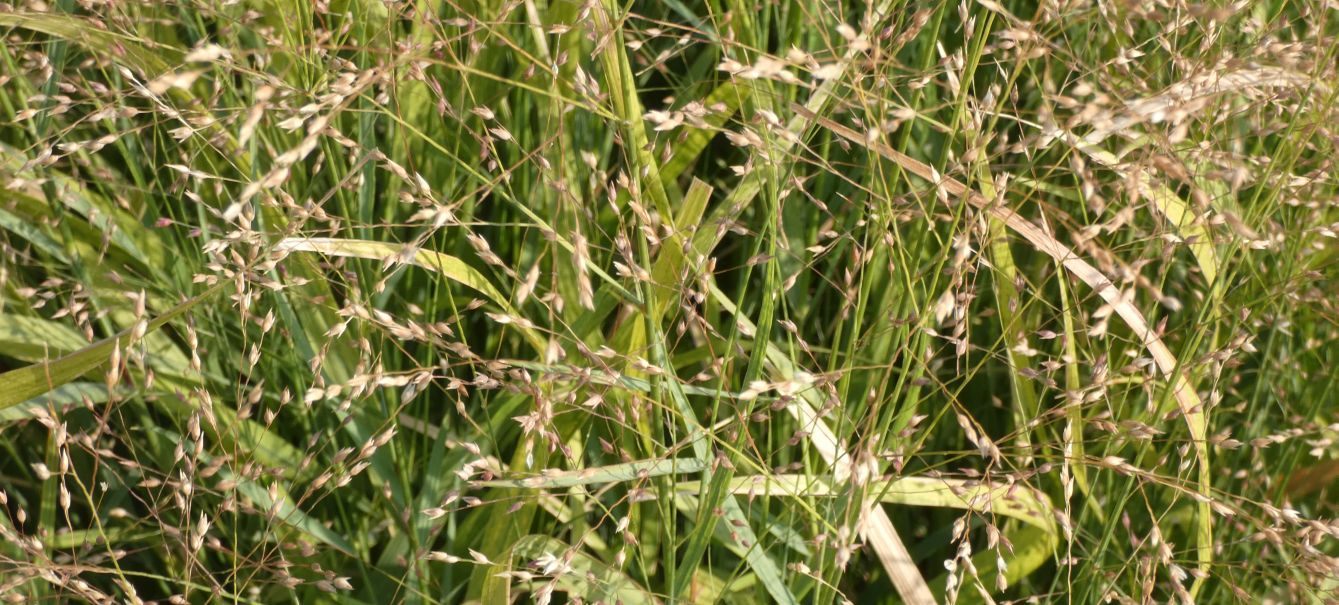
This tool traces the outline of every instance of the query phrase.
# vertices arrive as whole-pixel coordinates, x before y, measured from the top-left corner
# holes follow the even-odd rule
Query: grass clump
[[[86,3],[63,0],[0,5],[0,445],[0,596],[10,601],[455,603],[562,602],[1329,602],[1339,596],[1335,510],[1339,247],[1334,163],[1339,15],[1332,3],[1248,1],[1234,5],[1024,2],[941,4],[820,0],[618,2],[603,0]]]

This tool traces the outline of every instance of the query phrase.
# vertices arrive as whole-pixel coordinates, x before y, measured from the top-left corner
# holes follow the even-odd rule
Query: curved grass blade
[[[593,13],[596,29],[609,34],[611,43],[601,46],[600,58],[603,66],[603,74],[624,139],[623,149],[628,155],[628,163],[635,173],[643,195],[649,197],[656,210],[676,229],[683,229],[689,223],[676,217],[688,212],[701,213],[710,189],[703,183],[694,183],[685,207],[672,208],[658,164],[653,156],[644,125],[638,91],[623,39],[622,10],[617,2],[606,0]],[[719,503],[725,521],[738,524],[740,537],[753,545],[744,557],[772,598],[780,603],[798,603],[796,598],[782,580],[780,569],[765,551],[759,548],[738,503],[728,498]],[[701,530],[691,536],[681,563],[686,568],[696,568],[711,534]],[[701,430],[676,381],[667,381],[668,390],[694,433]],[[642,338],[659,334],[659,322],[658,302],[667,293],[662,290],[650,301],[653,309],[639,334]],[[673,271],[672,258],[682,255],[684,245],[677,234],[669,246],[671,255],[663,270]],[[691,574],[674,576],[671,586],[671,599],[676,598],[691,579]],[[694,438],[694,449],[700,458],[707,459],[705,444]],[[663,342],[652,342],[656,358],[665,359]],[[698,521],[709,526],[717,522],[715,515]]]
[[[51,361],[38,363],[0,374],[0,410],[19,404],[69,382],[107,363],[115,348],[131,343],[131,329],[126,329],[118,334]],[[155,330],[190,309],[222,288],[221,284],[210,287],[205,292],[183,302],[148,323],[146,333]]]
[[[183,55],[179,49],[168,47],[149,47],[141,39],[100,28],[93,21],[71,15],[52,12],[48,13],[16,12],[12,13],[0,13],[0,26],[17,27],[78,43],[91,50],[111,56],[127,59],[130,64],[149,74],[166,71],[170,65],[169,60],[179,60]]]
[[[480,482],[478,486],[540,489],[556,489],[577,486],[605,484],[645,479],[674,474],[688,474],[700,472],[708,466],[705,462],[695,458],[675,458],[662,460],[649,460],[567,471],[545,469],[540,475],[525,478],[499,479]]]
[[[1007,567],[1003,573],[1006,585],[1012,585],[1050,561],[1058,543],[1058,538],[1055,533],[1031,525],[1005,531],[1006,538],[1013,548],[1008,552]],[[973,605],[979,603],[995,603],[986,591],[996,586],[996,577],[999,572],[998,558],[994,551],[983,551],[972,556],[972,563],[974,579],[968,581],[976,585],[975,590],[960,589],[956,605]],[[939,593],[946,589],[947,573],[934,580],[933,587]]]
[[[7,313],[0,316],[0,348],[5,356],[28,361],[35,361],[48,358],[53,354],[61,354],[76,351],[88,345],[83,336],[73,328],[61,323],[40,318]]]
[[[935,603],[934,597],[886,514],[876,508],[866,529],[866,537],[904,601],[915,603]],[[796,141],[803,139],[814,121],[809,117],[825,111],[838,97],[838,88],[849,73],[857,72],[862,64],[862,51],[852,44],[836,63],[837,73],[814,89],[806,102],[805,112],[788,121],[785,129],[794,136],[778,138],[773,144],[775,157],[791,157],[790,151]],[[743,212],[763,189],[765,171],[752,171],[739,182],[707,221],[713,223],[730,221]],[[718,244],[724,233],[718,230],[702,229],[693,238],[693,248],[709,250]],[[891,0],[883,0],[867,9],[866,23],[881,23],[893,12],[894,4]],[[815,416],[811,405],[807,413],[798,406],[788,407],[806,427],[810,424],[802,415]],[[837,460],[835,451],[827,450],[824,456],[830,465]],[[809,435],[821,452],[826,450],[817,441],[817,434]],[[725,298],[724,303],[732,308],[734,304]],[[774,347],[768,344],[769,360]]]
[[[1323,92],[1327,87],[1307,75],[1272,66],[1252,66],[1225,73],[1216,73],[1206,78],[1192,78],[1174,85],[1162,94],[1127,102],[1127,112],[1082,137],[1066,131],[1062,139],[1104,167],[1115,169],[1120,168],[1120,158],[1099,146],[1103,139],[1153,119],[1157,113],[1171,105],[1186,106],[1193,100],[1199,108],[1209,106],[1203,102],[1210,97],[1232,93],[1251,96],[1267,89],[1303,89],[1313,85]],[[1209,287],[1213,285],[1222,265],[1206,223],[1171,187],[1154,182],[1147,169],[1135,168],[1134,175],[1140,194],[1149,198],[1155,211],[1174,227],[1181,239],[1187,243]]]
[[[917,603],[936,603],[933,595],[888,515],[882,508],[875,507],[867,519],[864,537],[872,546],[881,563],[905,601]],[[829,467],[836,473],[848,474],[853,466],[847,448],[818,413],[823,402],[814,400],[814,390],[802,390],[786,409],[808,434],[808,439]],[[800,374],[800,368],[776,345],[767,343],[766,353],[772,376],[779,380],[790,381]],[[746,317],[738,313],[734,303],[713,283],[711,295],[719,305],[733,315],[740,328],[747,332],[756,334],[756,326]]]
[[[1031,464],[1033,447],[1029,422],[1040,413],[1037,393],[1032,381],[1024,377],[1032,370],[1030,359],[1018,352],[1029,348],[1026,333],[1029,327],[1026,315],[1027,306],[1023,303],[1017,283],[1021,278],[1011,249],[1005,224],[999,218],[991,217],[988,222],[989,244],[989,257],[995,270],[991,280],[1001,332],[1005,348],[1005,359],[1008,363],[1014,415],[1019,448],[1024,453],[1019,462],[1025,466]],[[987,164],[983,157],[976,162],[976,177],[984,196],[990,199],[999,199]]]
[[[694,179],[675,218],[674,231],[658,254],[651,268],[652,286],[655,294],[652,298],[647,322],[659,323],[675,298],[674,284],[684,283],[683,273],[696,265],[695,259],[689,259],[688,254],[698,256],[697,251],[691,247],[692,239],[691,230],[699,224],[713,188],[700,180]]]
[[[253,479],[236,474],[231,469],[224,467],[217,474],[220,484],[229,485],[240,494],[250,500],[255,507],[272,518],[290,526],[313,540],[333,547],[350,556],[355,555],[355,549],[346,539],[328,528],[318,520],[301,510],[285,486],[285,482],[281,479],[271,483],[267,487]],[[182,439],[181,435],[165,428],[155,426],[149,428],[174,443],[180,443]],[[211,463],[213,456],[201,453],[200,458],[206,464]]]
[[[27,241],[37,250],[48,255],[64,266],[69,264],[69,258],[58,242],[28,221],[4,209],[0,209],[0,229],[6,230]],[[0,195],[7,190],[0,189]]]
[[[509,314],[519,318],[520,314],[503,295],[479,272],[458,258],[430,250],[414,249],[411,255],[406,255],[406,247],[402,245],[376,241],[332,238],[294,238],[283,239],[275,248],[279,251],[300,251],[313,252],[336,256],[382,261],[396,257],[400,257],[410,264],[437,272],[451,280],[478,291]],[[533,328],[517,325],[519,330],[536,350],[543,353],[546,348],[546,340]]]
[[[72,354],[89,345],[77,331],[67,325],[39,318],[7,314],[0,316],[0,345],[7,356],[34,362],[49,359],[52,354]],[[277,468],[294,469],[303,456],[293,445],[253,420],[239,420],[234,410],[224,406],[214,407],[214,412],[221,423],[230,429],[222,437],[226,442],[235,443],[256,454],[258,459]],[[187,360],[171,340],[156,332],[148,332],[143,340],[149,352],[150,364],[159,370],[160,391],[188,391],[199,384],[198,378],[189,373]],[[93,402],[105,402],[108,398],[107,386],[89,382],[62,384],[10,408],[0,407],[0,421],[13,420],[29,417],[37,408],[60,407],[80,403],[86,395]],[[173,414],[186,413],[195,408],[192,404],[178,405],[170,402],[182,402],[182,398],[170,397],[159,401],[169,402],[166,409]],[[134,324],[129,318],[120,318],[121,325]],[[76,376],[83,376],[96,369],[96,365]]]
[[[1099,519],[1105,520],[1106,516],[1099,501],[1091,496],[1091,490],[1086,465],[1074,463],[1083,459],[1085,447],[1082,430],[1085,425],[1084,412],[1079,402],[1075,402],[1066,409],[1066,427],[1062,432],[1064,467],[1073,477],[1074,483],[1088,500],[1089,505]],[[1078,393],[1082,387],[1079,371],[1076,339],[1077,335],[1074,325],[1075,308],[1069,292],[1070,284],[1060,283],[1058,288],[1060,299],[1064,340],[1065,370],[1065,388],[1067,392]],[[1063,486],[1066,507],[1072,494],[1072,487]],[[1063,271],[1059,262],[1055,263],[1057,272]]]
[[[90,258],[101,256],[95,252],[101,249],[103,239],[112,244],[119,253],[115,258],[142,268],[161,267],[168,256],[161,242],[150,234],[133,216],[91,192],[74,179],[50,169],[45,169],[42,176],[56,186],[60,203],[70,209],[81,220],[71,227],[79,245]],[[0,226],[19,235],[63,262],[69,262],[68,254],[54,238],[41,230],[42,219],[52,211],[43,197],[0,186],[0,199],[11,206],[0,215]],[[0,167],[15,169],[20,167],[27,156],[12,148],[0,143]]]
[[[1141,168],[1135,168],[1134,178],[1140,194],[1146,197],[1152,202],[1151,206],[1176,230],[1177,234],[1188,246],[1199,267],[1208,287],[1212,286],[1217,278],[1220,262],[1206,223],[1176,192],[1166,185],[1154,182],[1148,171]],[[1120,162],[1114,154],[1086,141],[1075,139],[1072,143],[1091,159],[1107,168],[1116,169],[1120,167]]]

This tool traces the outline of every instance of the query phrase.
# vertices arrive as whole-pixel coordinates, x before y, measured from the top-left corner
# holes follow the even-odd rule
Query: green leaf
[[[671,157],[661,166],[660,177],[667,187],[690,167],[710,142],[738,110],[754,88],[746,86],[741,88],[732,81],[726,81],[715,88],[701,103],[708,108],[724,104],[724,110],[711,112],[704,119],[709,128],[694,129],[682,141],[675,141]],[[679,218],[678,224],[689,224]]]
[[[1058,543],[1058,538],[1055,534],[1033,526],[1023,526],[1012,530],[1005,529],[1005,537],[1012,546],[1011,550],[1001,549],[1006,564],[1005,577],[1006,584],[1010,587],[1052,559]],[[997,588],[998,557],[996,552],[987,550],[973,555],[972,564],[976,572],[974,578],[967,578],[959,588],[958,605],[994,602],[986,597]],[[937,578],[932,585],[934,592],[941,594],[946,590],[947,574]]]
[[[131,340],[131,329],[127,329],[118,334],[51,361],[38,363],[0,374],[0,410],[13,406],[54,389],[106,364],[116,349],[129,344]],[[155,330],[193,307],[221,289],[221,285],[215,285],[199,295],[181,303],[166,313],[148,322],[146,333]]]
[[[713,189],[702,181],[694,179],[675,218],[672,234],[659,252],[651,270],[653,297],[647,321],[654,322],[658,325],[667,309],[671,307],[677,294],[675,288],[677,284],[691,283],[693,275],[685,276],[685,272],[697,267],[696,258],[698,251],[690,246],[696,227],[699,223]]]
[[[60,244],[32,223],[4,209],[0,209],[0,229],[5,229],[30,243],[33,247],[50,256],[62,264],[68,264],[69,260],[65,250],[61,248]],[[12,192],[0,188],[0,196],[6,196]]]
[[[92,20],[56,12],[36,13],[0,13],[0,26],[9,26],[21,28],[78,43],[88,49],[113,57],[118,57],[149,75],[155,75],[166,70],[171,63],[183,56],[179,49],[147,45],[144,40],[104,29]]]
[[[79,350],[89,344],[82,334],[73,328],[61,323],[41,318],[7,313],[0,316],[0,355],[28,361],[36,361]]]
[[[320,542],[334,547],[347,554],[353,555],[354,551],[353,547],[349,542],[297,507],[286,490],[277,484],[272,484],[271,488],[278,496],[272,496],[270,490],[251,480],[238,477],[225,470],[219,474],[223,480],[231,479],[235,481],[237,491],[253,501],[257,508],[264,511],[273,510],[275,518]]]
[[[93,403],[102,403],[108,400],[108,391],[104,384],[85,382],[72,382],[58,387],[46,393],[39,395],[20,404],[0,410],[0,423],[32,419],[34,415],[50,408],[58,410],[80,403],[86,398]]]
[[[522,478],[501,479],[479,482],[478,485],[492,487],[506,487],[540,489],[553,489],[589,485],[595,485],[646,479],[654,477],[676,474],[689,474],[701,472],[708,465],[702,461],[694,458],[677,458],[664,460],[650,460],[568,471],[556,470],[546,470],[535,476]]]
[[[1167,185],[1156,183],[1146,169],[1134,167],[1133,177],[1140,193],[1152,202],[1151,206],[1175,229],[1179,237],[1188,245],[1208,286],[1212,286],[1218,277],[1220,261],[1205,220],[1197,215],[1189,205]],[[1095,145],[1079,140],[1074,144],[1090,158],[1103,166],[1114,169],[1121,168],[1122,164],[1114,154]]]
[[[1033,372],[1029,358],[1018,351],[1029,348],[1027,334],[1030,330],[1026,305],[1016,284],[1020,277],[1009,243],[1007,227],[1000,218],[992,216],[988,219],[989,247],[989,258],[995,270],[991,281],[1008,369],[1018,447],[1023,452],[1019,462],[1024,465],[1030,464],[1032,459],[1032,437],[1029,428],[1030,422],[1040,414],[1034,382],[1025,376]],[[997,194],[988,164],[983,157],[978,159],[975,167],[978,185],[986,198],[995,199]]]
[[[496,289],[482,274],[458,258],[431,250],[409,249],[403,245],[376,241],[333,238],[287,238],[276,246],[277,251],[302,251],[322,253],[333,256],[347,257],[388,262],[398,257],[410,264],[437,272],[451,280],[480,292],[510,315],[519,318],[520,314],[503,294]],[[514,324],[537,351],[543,353],[546,348],[546,339],[533,328]]]

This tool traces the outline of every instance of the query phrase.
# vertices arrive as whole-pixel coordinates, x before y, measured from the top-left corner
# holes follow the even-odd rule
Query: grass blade
[[[479,272],[458,258],[434,251],[377,241],[330,238],[291,238],[280,241],[275,250],[281,252],[302,251],[385,262],[400,259],[409,264],[434,271],[449,279],[478,291],[511,316],[521,318],[520,314],[503,295]],[[542,352],[546,349],[544,338],[533,328],[517,324],[517,327],[536,350]]]
[[[51,361],[38,363],[0,374],[0,410],[19,404],[54,389],[106,364],[116,348],[131,344],[132,329],[126,329],[117,335],[90,345],[70,354]],[[148,322],[146,333],[151,332],[184,313],[220,290],[222,286],[217,285],[194,297],[181,303],[169,311]]]

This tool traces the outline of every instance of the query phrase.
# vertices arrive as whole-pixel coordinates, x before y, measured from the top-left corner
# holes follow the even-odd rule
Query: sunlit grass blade
[[[90,20],[72,15],[52,12],[15,12],[0,14],[0,26],[18,27],[66,39],[84,45],[95,51],[124,57],[137,67],[151,74],[167,70],[170,61],[180,57],[180,50],[167,47],[146,47],[143,40],[102,28]]]
[[[1204,278],[1207,286],[1212,286],[1218,276],[1220,262],[1213,237],[1203,217],[1198,216],[1188,203],[1169,187],[1154,181],[1148,170],[1138,167],[1130,167],[1138,190],[1152,202],[1151,206],[1172,226],[1191,251]],[[1105,167],[1118,168],[1123,166],[1115,155],[1095,145],[1076,139],[1074,143],[1077,148],[1094,161]]]
[[[497,290],[481,273],[458,258],[431,250],[375,241],[331,238],[289,238],[276,245],[276,251],[303,251],[386,262],[396,260],[434,271],[453,281],[469,287],[486,296],[490,301],[515,318],[523,317],[502,293]],[[517,327],[537,351],[545,350],[545,339],[533,328],[518,324]]]
[[[479,486],[541,489],[554,489],[588,485],[596,485],[646,479],[674,474],[691,474],[700,472],[706,467],[705,463],[695,458],[680,458],[676,459],[643,461],[569,471],[551,471],[545,470],[534,476],[521,478],[497,479],[480,482]]]
[[[1034,372],[1028,352],[1031,348],[1028,341],[1030,326],[1026,320],[1029,304],[1024,301],[1019,286],[1022,282],[1010,245],[1006,226],[998,217],[991,217],[987,226],[990,239],[989,257],[993,266],[992,285],[1003,343],[1005,347],[1004,355],[1008,365],[1018,443],[1023,452],[1020,462],[1025,465],[1030,464],[1033,441],[1029,423],[1041,413],[1036,390],[1028,376]],[[976,165],[977,183],[986,199],[995,200],[1000,199],[990,171],[983,161]]]

